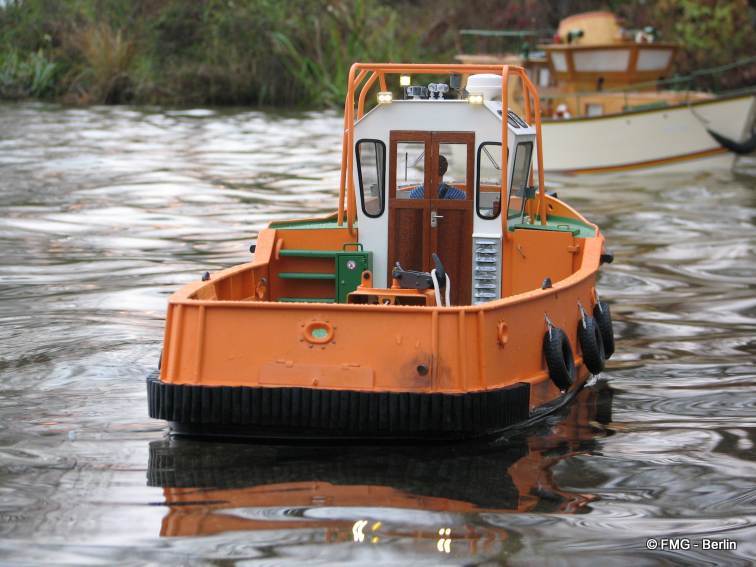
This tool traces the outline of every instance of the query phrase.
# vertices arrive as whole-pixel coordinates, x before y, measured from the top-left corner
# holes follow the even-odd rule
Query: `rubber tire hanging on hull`
[[[552,327],[544,334],[543,345],[543,350],[549,372],[549,377],[560,390],[567,390],[574,383],[576,371],[572,349],[565,333],[560,329],[556,327]]]
[[[600,331],[604,349],[604,355],[605,359],[609,359],[613,354],[615,350],[615,345],[612,320],[609,305],[605,302],[598,302],[594,308],[593,315]]]
[[[598,374],[604,369],[605,363],[605,354],[602,334],[595,319],[589,315],[586,314],[578,323],[577,337],[582,351],[583,362],[593,376]]]

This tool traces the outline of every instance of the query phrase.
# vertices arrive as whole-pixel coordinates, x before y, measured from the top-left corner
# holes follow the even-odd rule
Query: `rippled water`
[[[742,161],[736,173],[600,178],[552,182],[559,194],[601,226],[617,259],[602,275],[600,293],[613,303],[618,351],[600,381],[569,408],[526,434],[483,445],[442,447],[254,446],[168,440],[163,424],[147,418],[144,378],[157,362],[167,294],[201,273],[245,261],[252,236],[270,219],[333,211],[336,203],[341,123],[338,114],[110,108],[75,109],[26,103],[0,106],[0,559],[9,563],[252,563],[309,562],[562,564],[747,563],[756,556],[756,260],[756,158]],[[689,550],[647,550],[648,538],[690,538]],[[701,550],[702,538],[735,540],[737,550]]]

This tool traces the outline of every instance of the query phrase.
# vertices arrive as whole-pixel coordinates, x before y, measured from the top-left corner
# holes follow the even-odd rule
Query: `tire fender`
[[[603,343],[605,359],[609,359],[613,354],[615,350],[615,345],[613,327],[610,309],[608,303],[599,301],[594,308],[593,312],[593,316],[599,328]]]
[[[593,375],[597,375],[604,369],[605,363],[605,355],[602,335],[596,320],[587,314],[579,320],[577,334],[578,339],[582,352],[583,362],[588,369]]]
[[[567,390],[574,383],[575,379],[576,371],[572,349],[565,333],[560,329],[556,327],[551,327],[545,334],[543,340],[543,350],[549,372],[549,376],[553,383],[561,390]]]

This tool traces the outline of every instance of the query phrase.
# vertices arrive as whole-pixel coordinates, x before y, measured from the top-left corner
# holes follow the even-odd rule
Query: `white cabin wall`
[[[475,150],[481,141],[499,141],[501,125],[499,115],[481,105],[472,105],[464,101],[395,101],[390,104],[376,106],[355,125],[354,144],[363,139],[373,139],[380,140],[386,145],[385,182],[385,198],[384,213],[378,218],[370,218],[363,214],[360,203],[357,211],[359,238],[365,250],[373,251],[373,282],[378,287],[385,287],[389,285],[388,270],[388,200],[390,149],[390,132],[396,130],[440,131],[471,131],[476,133]],[[354,181],[359,202],[360,198],[355,155]]]

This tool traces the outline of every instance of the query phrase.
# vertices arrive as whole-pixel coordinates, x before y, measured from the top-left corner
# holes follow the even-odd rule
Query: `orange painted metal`
[[[465,393],[506,387],[523,381],[531,385],[530,405],[534,408],[561,395],[550,380],[542,354],[542,338],[547,329],[546,317],[566,332],[578,366],[578,386],[587,378],[576,336],[581,304],[590,312],[595,304],[595,286],[604,240],[598,228],[564,203],[544,194],[539,98],[522,68],[487,65],[431,65],[357,64],[351,67],[345,113],[339,207],[335,216],[310,220],[322,226],[295,225],[261,230],[252,262],[214,273],[209,281],[189,283],[169,298],[160,380],[166,383],[210,386],[297,387],[376,392],[417,392]],[[333,281],[288,280],[279,276],[285,272],[328,272],[330,259],[295,257],[284,252],[295,250],[339,251],[346,244],[360,241],[355,221],[356,200],[353,177],[354,96],[356,87],[368,75],[362,94],[376,81],[385,82],[384,75],[399,73],[441,73],[500,72],[504,87],[510,73],[519,77],[533,98],[533,114],[536,122],[539,186],[538,213],[543,224],[550,214],[577,220],[594,234],[579,239],[571,233],[532,229],[511,231],[503,224],[503,297],[483,304],[446,307],[435,306],[304,303],[279,302],[283,298],[325,298]],[[327,340],[309,341],[305,331],[318,326],[328,329]],[[504,101],[502,158],[506,164],[506,105]],[[548,276],[554,286],[542,290],[539,283]],[[506,191],[506,168],[502,168],[502,191]],[[502,327],[508,329],[505,342],[500,339]]]
[[[352,241],[346,226],[340,229],[264,230],[259,235],[255,260],[214,274],[209,281],[189,284],[170,297],[160,380],[178,384],[314,387],[351,390],[463,393],[503,387],[519,382],[531,383],[531,405],[535,407],[560,395],[548,378],[541,350],[541,339],[546,329],[544,314],[566,332],[580,365],[576,333],[579,317],[578,301],[591,310],[596,301],[593,292],[604,238],[599,235],[579,240],[568,233],[557,233],[560,246],[555,246],[552,231],[516,230],[506,244],[504,272],[513,275],[504,288],[507,297],[481,305],[450,307],[297,303],[278,303],[279,294],[291,292],[278,286],[277,273],[290,270],[289,257],[275,258],[276,242],[286,243],[282,250],[303,247],[324,250],[340,249],[334,243]],[[328,341],[315,345],[302,335],[309,324],[320,322],[333,329]],[[554,212],[562,216],[577,214],[558,200],[547,197]],[[510,330],[506,344],[499,341],[499,329],[503,321]],[[547,274],[555,282],[550,289],[541,289],[538,285]],[[265,280],[266,300],[259,300],[257,290]],[[318,283],[302,282],[308,295]],[[422,364],[431,370],[422,376],[416,370]],[[580,245],[579,261],[569,247]],[[587,376],[586,370],[580,366],[581,380]],[[520,246],[526,258],[516,250]]]

